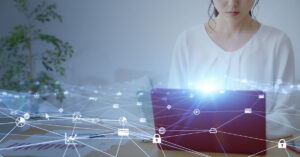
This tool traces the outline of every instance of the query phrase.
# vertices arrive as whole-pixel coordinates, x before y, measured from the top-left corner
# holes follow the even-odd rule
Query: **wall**
[[[63,24],[54,22],[46,26],[41,26],[44,31],[55,35],[72,44],[76,52],[73,58],[66,63],[67,73],[67,77],[63,79],[68,83],[81,84],[90,83],[103,84],[113,82],[123,78],[115,78],[115,71],[118,69],[133,69],[139,71],[150,71],[167,75],[174,43],[178,34],[185,29],[197,24],[206,22],[208,18],[207,12],[209,0],[112,0],[52,0],[47,3],[56,3],[58,7],[58,11],[62,16],[64,20]],[[298,30],[299,22],[297,17],[300,13],[298,8],[300,5],[300,0],[261,0],[257,9],[255,9],[255,15],[259,21],[265,24],[274,26],[282,30],[288,34],[293,43],[297,61],[300,59],[300,30]],[[11,0],[0,0],[0,35],[3,36],[16,24],[24,22],[24,18],[13,9],[13,4]],[[300,78],[300,64],[296,61],[297,78]],[[38,45],[34,48],[37,52],[42,46]],[[32,4],[37,3],[37,0],[30,0]]]

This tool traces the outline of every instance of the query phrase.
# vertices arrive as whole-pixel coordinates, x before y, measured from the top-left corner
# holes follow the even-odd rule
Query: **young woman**
[[[267,94],[267,104],[266,108],[267,112],[267,138],[272,139],[291,135],[293,129],[288,115],[293,112],[295,106],[292,102],[290,92],[293,88],[295,72],[293,49],[290,39],[285,33],[273,27],[264,25],[253,18],[252,13],[253,8],[258,4],[259,0],[211,0],[211,6],[214,7],[214,18],[209,20],[207,23],[189,29],[180,34],[176,43],[173,56],[169,79],[169,88],[207,88],[208,83],[212,85],[208,89],[237,89],[250,90],[257,89],[264,90]]]

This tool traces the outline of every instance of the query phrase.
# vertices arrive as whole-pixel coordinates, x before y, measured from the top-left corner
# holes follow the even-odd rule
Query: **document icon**
[[[129,129],[125,128],[121,129],[118,129],[118,136],[129,136]]]
[[[252,109],[250,108],[245,108],[245,109],[244,113],[248,114],[252,113]]]
[[[216,134],[217,133],[217,129],[215,128],[211,128],[209,131],[209,133],[214,134]]]
[[[262,94],[261,93],[258,97],[260,98],[258,99],[264,99],[264,95]]]

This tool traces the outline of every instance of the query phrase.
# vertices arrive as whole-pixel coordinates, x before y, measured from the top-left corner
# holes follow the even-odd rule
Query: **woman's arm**
[[[277,45],[275,52],[275,62],[274,60],[275,66],[275,76],[276,80],[280,80],[281,81],[276,81],[273,92],[267,100],[267,103],[272,106],[267,115],[267,139],[273,139],[283,137],[290,136],[295,128],[292,126],[291,119],[295,111],[296,105],[294,99],[294,95],[295,93],[291,87],[295,82],[295,69],[293,49],[291,42],[287,35],[283,34]]]
[[[177,39],[173,52],[169,76],[168,87],[169,88],[185,88],[187,83],[187,79],[188,63],[188,51],[186,41],[186,33],[184,32],[182,33],[181,33]]]

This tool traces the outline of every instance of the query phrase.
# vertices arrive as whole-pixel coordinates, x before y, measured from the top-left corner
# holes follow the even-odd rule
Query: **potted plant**
[[[5,90],[26,93],[31,96],[29,97],[31,107],[30,111],[43,101],[49,98],[49,96],[54,96],[56,101],[61,103],[65,97],[64,96],[64,91],[60,83],[53,77],[55,73],[61,76],[65,76],[65,69],[62,64],[68,59],[71,58],[74,52],[72,46],[67,42],[63,41],[54,35],[43,33],[41,29],[37,27],[55,20],[62,22],[62,17],[56,11],[56,4],[47,5],[46,1],[42,1],[36,5],[33,9],[30,9],[27,0],[14,0],[15,6],[18,11],[26,17],[26,23],[15,26],[13,28],[9,35],[1,38],[0,43],[0,89]],[[34,43],[43,43],[47,45],[43,50],[34,49],[38,46]],[[36,71],[37,66],[42,66],[42,70]]]

